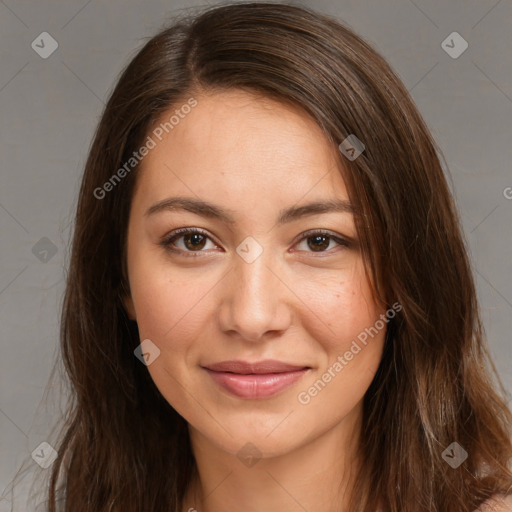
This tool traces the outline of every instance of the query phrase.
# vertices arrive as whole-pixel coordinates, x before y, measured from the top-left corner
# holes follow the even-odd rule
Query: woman
[[[68,511],[160,511],[279,510],[397,512],[512,510],[511,414],[493,382],[470,269],[459,224],[434,142],[405,88],[386,62],[362,39],[335,20],[298,6],[243,2],[209,9],[190,19],[182,19],[150,40],[127,67],[110,97],[93,142],[81,186],[62,320],[62,353],[75,397],[52,470],[49,500],[53,512],[60,474]]]

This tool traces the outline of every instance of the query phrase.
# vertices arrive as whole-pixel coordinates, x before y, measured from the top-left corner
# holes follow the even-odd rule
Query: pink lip
[[[213,364],[203,367],[213,379],[224,389],[234,395],[241,398],[255,399],[264,398],[274,395],[290,386],[303,376],[309,369],[309,367],[293,365],[271,360],[254,363],[249,363],[242,361],[227,361]]]

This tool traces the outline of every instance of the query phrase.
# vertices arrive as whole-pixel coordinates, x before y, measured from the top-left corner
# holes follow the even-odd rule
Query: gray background
[[[29,455],[42,442],[51,439],[50,432],[66,396],[56,380],[47,399],[43,394],[57,352],[58,324],[68,255],[72,216],[81,175],[92,134],[117,75],[146,39],[154,34],[174,12],[205,3],[193,1],[50,0],[0,0],[0,141],[1,147],[0,198],[0,325],[1,329],[0,388],[0,511],[11,510],[9,483],[17,472],[41,471]],[[512,311],[511,271],[512,251],[512,199],[511,157],[512,85],[511,45],[512,7],[511,0],[317,0],[302,3],[338,17],[371,42],[387,58],[406,84],[445,155],[474,265],[482,313],[495,363],[507,389],[512,391],[511,349]],[[30,45],[44,31],[50,33],[60,46],[48,59],[42,59]],[[459,58],[452,58],[440,45],[455,30],[470,44]],[[19,503],[14,510],[26,510]]]

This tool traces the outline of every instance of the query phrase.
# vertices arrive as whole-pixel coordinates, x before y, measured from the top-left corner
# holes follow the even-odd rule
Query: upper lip
[[[295,371],[310,368],[307,366],[290,364],[275,360],[267,360],[251,363],[239,360],[235,360],[231,361],[225,361],[206,365],[203,367],[213,371],[222,372],[228,372],[240,374],[260,374],[279,373]]]

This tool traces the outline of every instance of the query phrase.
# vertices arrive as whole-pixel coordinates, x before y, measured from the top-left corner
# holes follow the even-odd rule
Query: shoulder
[[[475,512],[512,512],[512,495],[494,495],[491,499],[486,501],[482,506],[478,508]]]

